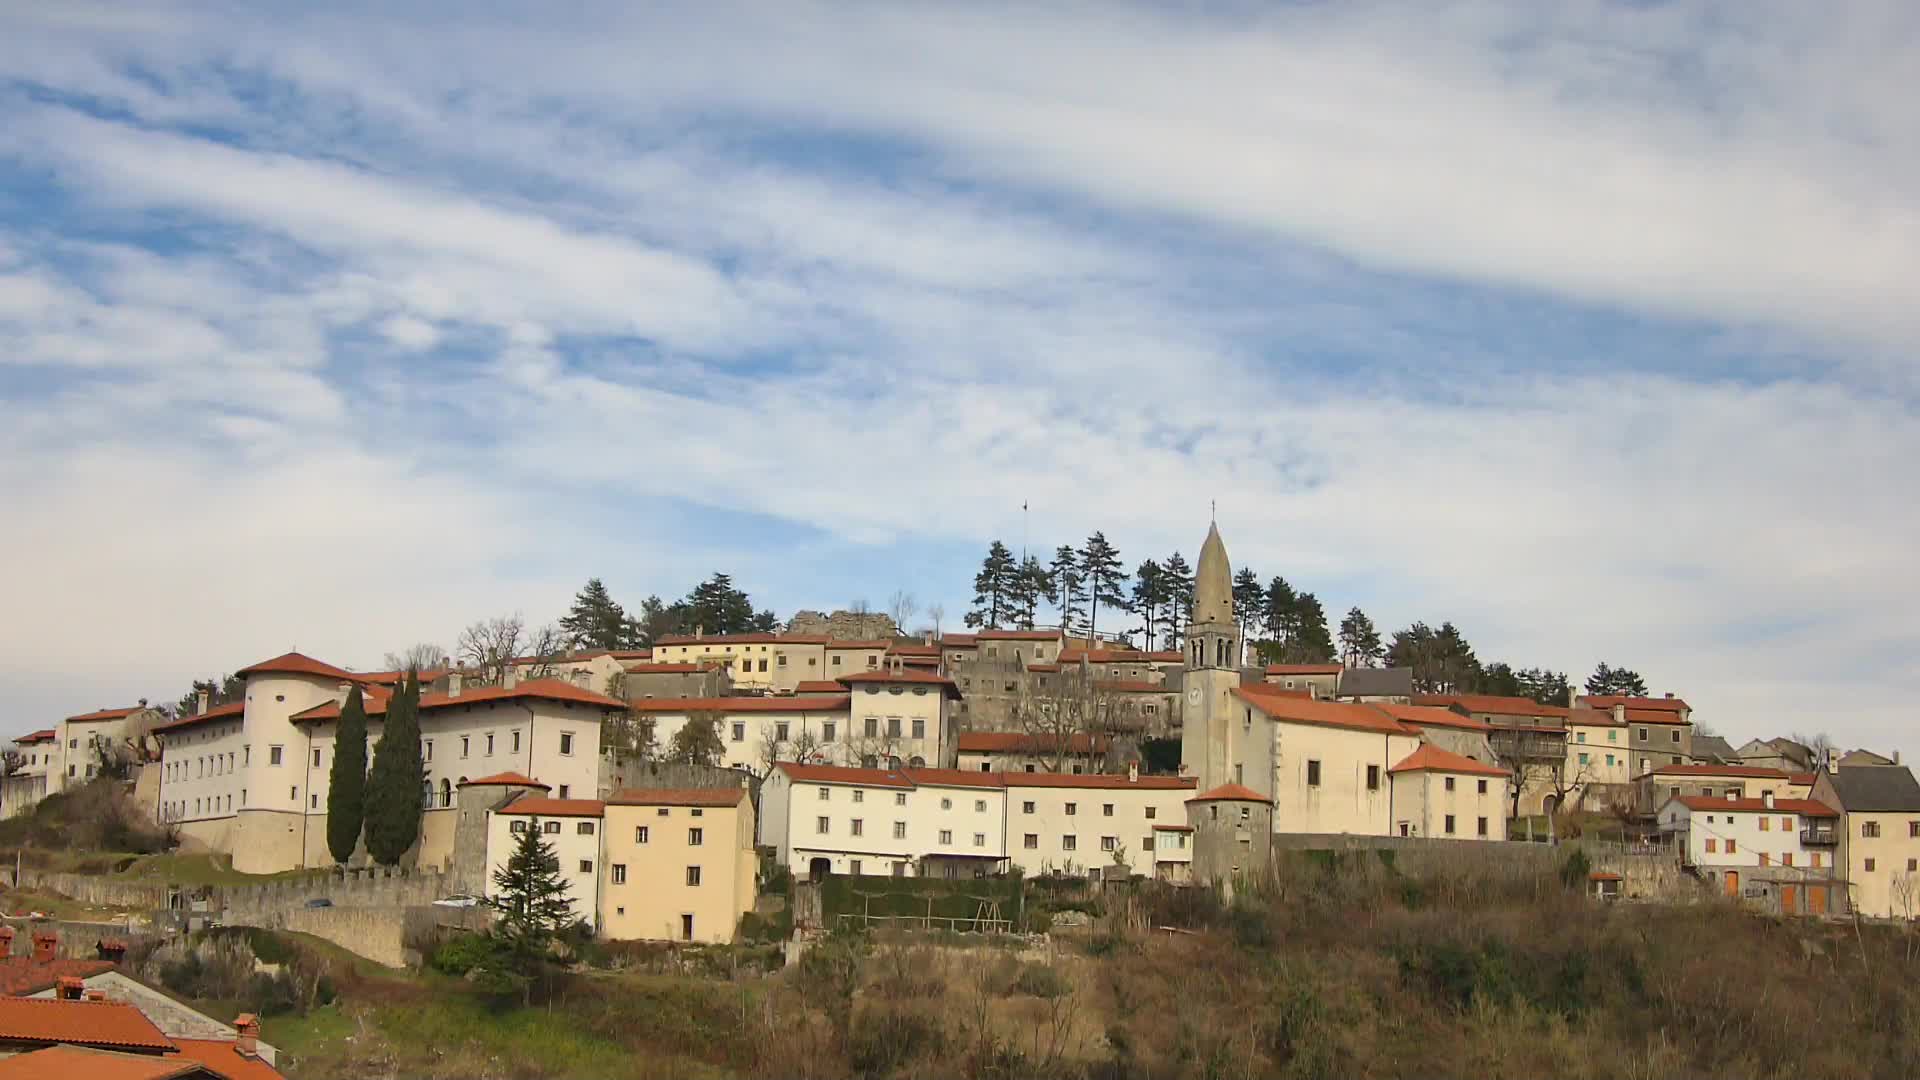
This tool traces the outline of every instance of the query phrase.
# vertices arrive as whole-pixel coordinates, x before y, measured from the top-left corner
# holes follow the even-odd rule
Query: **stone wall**
[[[297,908],[281,912],[271,928],[302,932],[321,938],[377,963],[392,967],[405,967],[411,961],[404,943],[408,910],[400,908],[329,908],[315,909]]]
[[[865,640],[892,639],[899,636],[899,629],[890,615],[878,612],[858,613],[840,610],[830,615],[811,610],[803,610],[795,613],[787,625],[786,632],[790,634],[824,636],[845,640]]]
[[[242,886],[225,886],[215,889],[215,906],[227,924],[271,926],[276,916],[290,910],[306,910],[307,901],[318,898],[329,899],[333,909],[394,908],[425,904],[453,892],[449,876],[430,872],[401,873],[382,868],[341,876],[310,877]]]
[[[13,867],[0,870],[0,880],[26,888],[55,893],[86,904],[140,910],[167,910],[175,888],[166,883],[153,881],[130,881],[101,876],[45,871],[27,867],[21,869],[19,882],[13,882]]]

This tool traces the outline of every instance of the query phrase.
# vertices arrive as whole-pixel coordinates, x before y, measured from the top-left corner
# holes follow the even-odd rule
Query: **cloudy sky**
[[[99,5],[72,0],[0,11],[0,557],[6,566],[0,720],[23,731],[84,708],[177,695],[188,681],[296,647],[349,667],[505,610],[544,622],[593,574],[631,604],[723,569],[781,614],[911,591],[958,621],[981,549],[994,537],[1047,549],[1102,528],[1128,561],[1198,548],[1213,499],[1234,560],[1316,591],[1334,614],[1358,603],[1385,628],[1452,618],[1488,659],[1586,672],[1600,659],[1634,667],[1729,737],[1824,729],[1844,743],[1920,750],[1915,728],[1920,342],[1920,7],[1884,2],[1060,4],[448,5]]]

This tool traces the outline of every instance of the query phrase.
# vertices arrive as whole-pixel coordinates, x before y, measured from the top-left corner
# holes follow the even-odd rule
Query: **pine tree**
[[[1232,583],[1232,592],[1236,621],[1244,638],[1251,636],[1255,628],[1259,625],[1261,612],[1264,606],[1264,593],[1257,574],[1249,568],[1243,567],[1235,576]]]
[[[684,724],[670,737],[666,756],[670,761],[699,765],[717,765],[726,753],[719,729],[719,720],[717,716],[696,714],[689,716]]]
[[[1497,662],[1484,666],[1474,692],[1490,695],[1513,697],[1525,696],[1519,677],[1507,663]]]
[[[685,631],[699,630],[709,635],[773,631],[778,622],[770,610],[755,611],[747,593],[734,587],[728,575],[716,572],[712,577],[694,588],[686,598],[673,604],[667,611],[671,621]]]
[[[491,895],[484,902],[500,915],[490,937],[494,945],[476,969],[482,987],[498,992],[519,989],[526,1002],[534,979],[548,967],[548,953],[558,932],[577,920],[555,849],[544,840],[541,820],[529,816],[507,862],[493,874]]]
[[[1158,621],[1168,600],[1164,571],[1157,561],[1149,559],[1144,561],[1136,568],[1132,596],[1132,608],[1142,619],[1145,649],[1153,652]]]
[[[1012,603],[1017,587],[1016,576],[1019,571],[1011,552],[1002,542],[994,540],[974,581],[974,606],[965,617],[965,624],[970,627],[1000,629],[1010,621],[1013,614]]]
[[[1571,685],[1565,673],[1542,668],[1526,668],[1516,673],[1521,694],[1541,704],[1565,706],[1570,705]]]
[[[559,622],[570,644],[577,648],[618,649],[631,647],[639,635],[637,625],[613,599],[600,578],[590,579],[576,596],[569,614]]]
[[[1169,649],[1178,648],[1184,640],[1186,628],[1191,620],[1194,588],[1194,575],[1191,567],[1179,552],[1175,551],[1162,565],[1167,597],[1164,615],[1165,625],[1163,636],[1164,642]]]
[[[1350,609],[1340,626],[1340,642],[1344,665],[1350,668],[1376,665],[1385,652],[1380,634],[1371,619],[1357,606]]]
[[[390,698],[367,784],[365,834],[369,854],[382,865],[395,866],[418,837],[423,807],[424,770],[421,754],[418,708],[420,693],[417,672],[410,672],[405,683]]]
[[[329,850],[338,865],[350,861],[360,837],[365,817],[368,776],[367,753],[367,722],[361,688],[354,686],[342,707],[334,745],[334,756],[329,775],[327,837]]]
[[[1024,557],[1015,574],[1013,595],[1014,619],[1019,629],[1030,630],[1035,628],[1040,601],[1049,594],[1049,576],[1046,567],[1034,556],[1030,554]]]
[[[1294,622],[1295,636],[1289,648],[1295,663],[1331,663],[1335,658],[1335,648],[1328,630],[1325,613],[1315,594],[1303,591],[1296,597]]]
[[[1078,633],[1084,608],[1083,581],[1080,556],[1071,546],[1062,545],[1057,549],[1048,573],[1047,599],[1059,611],[1059,624],[1063,635],[1070,636]]]
[[[1123,570],[1118,551],[1109,543],[1102,532],[1096,531],[1086,542],[1080,553],[1081,567],[1090,601],[1090,608],[1086,634],[1090,645],[1093,641],[1100,609],[1103,603],[1113,610],[1124,611],[1126,603],[1125,586],[1128,577]]]
[[[1648,695],[1648,689],[1645,681],[1638,673],[1626,668],[1614,668],[1603,662],[1596,667],[1593,674],[1586,680],[1585,687],[1589,695],[1609,695],[1643,697]]]
[[[1299,631],[1298,595],[1283,577],[1276,575],[1267,586],[1261,623],[1268,639],[1274,642],[1283,651],[1292,644]]]

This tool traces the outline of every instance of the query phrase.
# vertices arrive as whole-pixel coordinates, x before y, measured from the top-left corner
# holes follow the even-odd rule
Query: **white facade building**
[[[563,799],[530,796],[519,798],[489,816],[487,842],[488,864],[485,893],[489,898],[498,895],[494,875],[508,863],[523,833],[536,828],[555,853],[574,915],[598,930],[601,924],[600,891],[604,845],[605,804],[599,800]]]

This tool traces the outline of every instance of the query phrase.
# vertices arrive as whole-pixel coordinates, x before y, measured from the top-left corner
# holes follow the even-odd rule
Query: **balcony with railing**
[[[1832,847],[1837,845],[1838,830],[1830,826],[1802,827],[1800,835],[1801,846],[1816,847]]]

